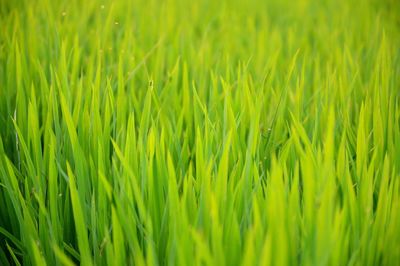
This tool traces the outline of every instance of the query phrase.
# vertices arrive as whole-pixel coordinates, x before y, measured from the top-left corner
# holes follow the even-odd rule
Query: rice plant
[[[0,0],[0,265],[361,265],[400,265],[400,2],[396,0],[223,0],[219,1],[207,0]]]

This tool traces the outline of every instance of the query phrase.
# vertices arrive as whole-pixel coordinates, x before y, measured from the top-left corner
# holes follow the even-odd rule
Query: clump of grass
[[[312,0],[186,1],[125,0],[111,1],[6,1],[0,1],[0,192],[0,265],[9,265],[302,265],[397,265],[400,260],[400,33],[399,25],[400,5],[395,1]]]

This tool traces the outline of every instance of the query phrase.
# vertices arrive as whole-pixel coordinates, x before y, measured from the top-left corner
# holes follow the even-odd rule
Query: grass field
[[[400,2],[396,0],[220,0],[103,0],[0,0],[0,265],[363,265],[400,265]]]

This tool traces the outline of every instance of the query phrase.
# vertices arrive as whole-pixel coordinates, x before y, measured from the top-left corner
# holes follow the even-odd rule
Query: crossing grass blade
[[[87,228],[83,214],[82,205],[78,195],[75,179],[75,177],[68,163],[67,164],[67,168],[69,180],[69,186],[71,199],[76,231],[78,244],[79,248],[81,262],[85,265],[92,265],[91,253],[89,245],[87,232]]]

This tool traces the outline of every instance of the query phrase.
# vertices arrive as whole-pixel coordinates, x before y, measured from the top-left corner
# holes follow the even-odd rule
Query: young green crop
[[[361,265],[398,265],[400,257],[400,2],[393,0],[298,0],[245,0],[218,1],[150,0],[61,1],[43,0],[0,0],[0,265]]]

